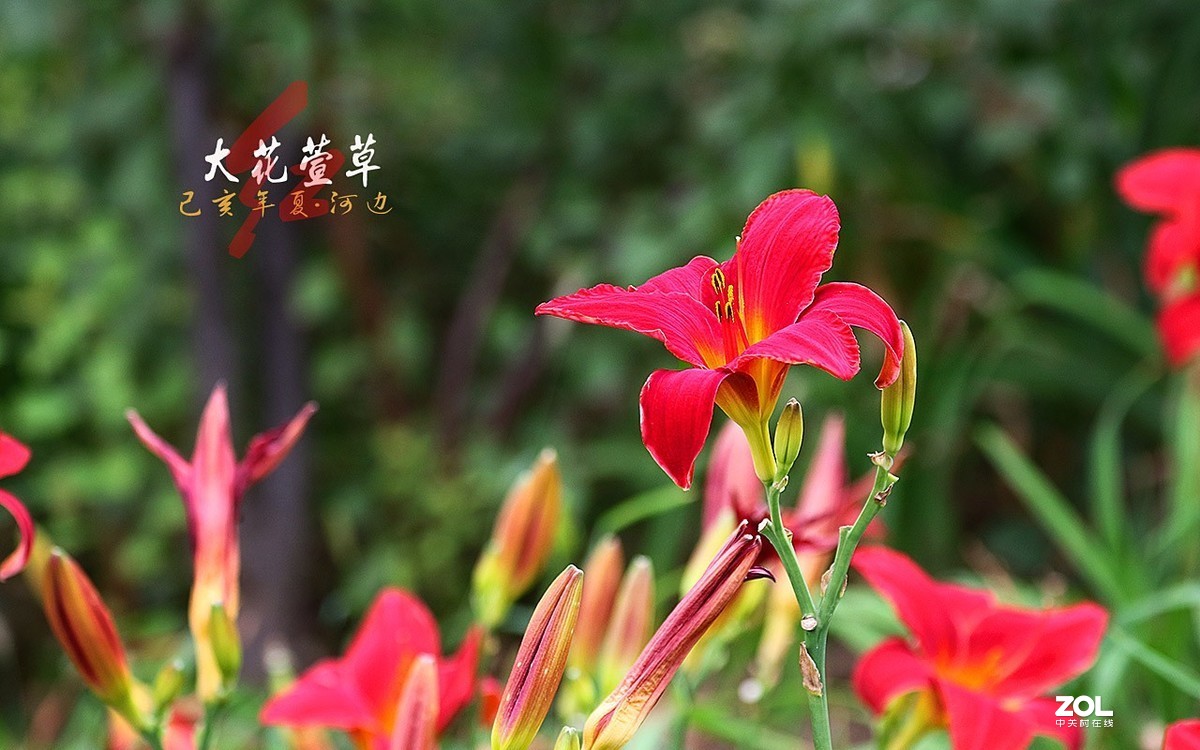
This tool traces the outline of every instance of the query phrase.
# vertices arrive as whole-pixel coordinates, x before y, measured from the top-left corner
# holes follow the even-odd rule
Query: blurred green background
[[[313,398],[322,406],[301,449],[245,502],[246,631],[254,653],[281,639],[305,662],[337,645],[377,589],[390,582],[417,590],[444,619],[451,642],[466,627],[465,586],[505,487],[545,444],[560,450],[573,523],[560,554],[577,560],[594,525],[614,504],[667,483],[638,440],[636,396],[650,369],[673,364],[657,344],[632,335],[533,318],[536,302],[601,281],[631,285],[700,253],[726,258],[748,212],[769,192],[800,185],[831,194],[843,215],[842,241],[830,279],[854,279],[876,288],[913,327],[923,359],[912,458],[886,514],[893,542],[936,572],[996,561],[1020,577],[1040,579],[1070,570],[971,440],[980,421],[997,421],[1072,500],[1087,482],[1085,442],[1105,396],[1132,371],[1162,369],[1139,269],[1147,221],[1117,204],[1110,177],[1121,163],[1155,146],[1195,142],[1200,113],[1200,7],[1182,0],[985,0],[889,2],[882,0],[636,3],[577,0],[339,2],[96,3],[20,0],[0,5],[0,427],[34,448],[30,468],[4,483],[97,580],[128,638],[149,654],[168,652],[182,621],[189,581],[182,508],[165,468],[135,441],[122,413],[133,406],[166,438],[190,453],[199,406],[218,378],[230,383],[237,446]],[[296,163],[302,139],[324,133],[345,153],[357,133],[377,137],[370,191],[388,195],[391,214],[353,213],[284,226],[268,217],[244,260],[225,252],[238,221],[214,218],[203,159],[220,136],[228,144],[294,79],[309,82],[309,109],[280,133],[286,163]],[[20,736],[64,710],[53,684],[73,682],[31,596],[19,581],[0,588],[0,735]],[[868,373],[847,385],[815,372],[795,372],[787,391],[803,400],[811,425],[830,409],[846,412],[855,474],[878,439],[877,396]],[[1156,380],[1130,412],[1125,447],[1130,486],[1141,496],[1132,524],[1156,517],[1167,380]],[[649,551],[662,571],[680,565],[699,517],[693,504],[628,527],[626,547]],[[206,216],[186,219],[177,209],[183,190],[194,190]],[[878,366],[880,345],[864,340],[868,371]]]

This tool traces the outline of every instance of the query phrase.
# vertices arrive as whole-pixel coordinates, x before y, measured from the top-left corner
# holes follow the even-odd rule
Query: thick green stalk
[[[767,502],[770,513],[770,524],[763,529],[763,533],[773,545],[782,563],[802,613],[802,623],[816,617],[817,608],[801,572],[790,537],[790,533],[783,524],[780,504],[781,482],[766,483]],[[831,732],[828,713],[827,696],[822,677],[820,689],[816,691],[807,690],[815,750],[833,750]],[[819,626],[815,631],[804,630],[804,644],[815,665],[819,675],[824,675],[825,647],[825,634]]]

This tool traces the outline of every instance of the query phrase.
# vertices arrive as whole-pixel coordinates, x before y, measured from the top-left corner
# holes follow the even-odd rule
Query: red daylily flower
[[[853,566],[888,600],[914,637],[912,641],[891,637],[863,656],[854,671],[853,681],[857,694],[877,714],[884,712],[894,698],[915,691],[926,691],[935,697],[955,750],[1024,750],[1036,733],[1054,737],[1076,749],[1081,739],[1077,728],[1059,726],[1055,717],[1056,702],[1042,695],[1085,671],[1094,661],[1109,618],[1101,607],[1089,603],[1056,609],[1034,610],[999,604],[988,591],[934,581],[905,555],[878,546],[859,549],[853,559]]]
[[[216,695],[220,687],[221,677],[210,643],[209,622],[213,606],[220,603],[231,621],[236,622],[239,606],[240,551],[237,530],[240,502],[246,491],[278,466],[299,439],[317,405],[309,402],[288,424],[252,437],[244,458],[239,462],[234,454],[225,386],[217,385],[202,414],[191,461],[184,460],[174,448],[152,431],[133,409],[126,414],[137,435],[149,450],[167,464],[185,504],[194,565],[194,579],[189,608],[189,622],[197,652],[198,692],[205,699]]]
[[[723,264],[703,255],[632,288],[603,284],[541,304],[536,314],[636,331],[661,341],[670,352],[692,367],[681,370],[657,370],[650,375],[640,394],[642,440],[655,460],[680,487],[690,487],[695,461],[707,438],[715,403],[748,434],[759,477],[769,478],[774,472],[766,423],[774,410],[790,365],[810,364],[843,379],[851,379],[860,369],[859,348],[850,326],[861,327],[879,336],[886,346],[885,362],[876,383],[881,389],[897,379],[904,341],[896,314],[875,292],[851,282],[817,285],[832,263],[840,225],[836,208],[830,198],[805,190],[790,190],[770,196],[749,216],[733,257]]]
[[[0,505],[14,517],[18,531],[18,543],[16,549],[0,562],[0,581],[7,580],[25,568],[32,550],[34,538],[34,525],[28,510],[16,497],[0,489]],[[30,450],[20,442],[8,435],[0,432],[0,478],[11,476],[21,471],[27,464],[31,455]]]
[[[1200,351],[1200,149],[1175,148],[1152,153],[1124,167],[1117,175],[1117,188],[1124,200],[1134,208],[1162,216],[1151,232],[1145,264],[1146,283],[1160,298],[1163,305],[1158,318],[1159,333],[1170,364],[1179,367]]]
[[[1167,728],[1164,738],[1163,750],[1200,750],[1200,719],[1192,719],[1176,722]]]
[[[331,727],[349,732],[361,750],[389,750],[399,701],[413,664],[422,655],[437,659],[438,731],[443,731],[473,696],[482,631],[471,629],[456,655],[443,659],[438,628],[433,616],[419,599],[400,589],[386,589],[377,597],[342,658],[319,661],[285,691],[269,700],[259,717],[264,724],[303,727]]]

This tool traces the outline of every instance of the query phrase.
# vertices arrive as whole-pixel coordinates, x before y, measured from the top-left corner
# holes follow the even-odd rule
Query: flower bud
[[[600,542],[589,556],[584,566],[584,585],[577,626],[569,658],[569,665],[583,673],[588,673],[593,669],[605,635],[605,625],[609,622],[620,584],[624,560],[621,544],[617,538],[609,536]]]
[[[477,618],[485,627],[493,628],[504,619],[512,603],[532,585],[544,566],[553,546],[561,508],[562,482],[554,450],[545,449],[532,469],[518,479],[505,499],[488,545],[476,566],[473,578],[473,603]]]
[[[553,750],[580,750],[581,746],[580,736],[578,731],[571,727],[564,727],[559,735]]]
[[[541,599],[530,620],[505,687],[500,706],[492,731],[492,750],[525,750],[530,746],[550,707],[562,678],[579,612],[583,586],[583,572],[569,565],[553,582]]]
[[[615,688],[651,637],[654,625],[655,588],[652,563],[645,556],[638,556],[633,560],[623,580],[613,608],[597,664],[596,676],[601,692],[606,694]]]
[[[916,348],[912,333],[907,323],[900,321],[904,339],[904,351],[902,357],[900,374],[894,383],[883,390],[881,397],[881,422],[884,430],[883,447],[886,454],[893,458],[899,451],[903,444],[904,437],[911,423],[915,399],[916,383]]]
[[[645,647],[621,683],[588,718],[584,731],[584,747],[588,750],[618,750],[626,745],[654,707],[690,650],[736,595],[754,566],[761,550],[762,538],[751,532],[747,523],[742,522],[712,561],[694,587],[683,597]]]
[[[804,430],[802,408],[798,401],[793,398],[788,401],[785,406],[776,426],[774,437],[774,449],[777,465],[774,481],[778,482],[788,475],[800,452],[803,439]]]
[[[54,549],[47,563],[43,579],[43,604],[51,629],[88,687],[105,703],[139,727],[143,722],[133,700],[134,683],[129,669],[125,652],[111,615],[91,582],[75,561],[59,549]]]
[[[180,659],[174,659],[164,665],[159,671],[154,681],[152,691],[152,701],[155,715],[161,716],[184,690],[186,678],[184,662]]]
[[[214,603],[210,610],[208,631],[212,652],[219,670],[223,687],[228,689],[236,683],[241,666],[242,654],[240,639],[236,626],[222,603]]]
[[[389,748],[393,750],[434,750],[436,743],[437,723],[439,707],[438,669],[436,659],[427,653],[417,656],[409,670],[396,707],[394,723]]]

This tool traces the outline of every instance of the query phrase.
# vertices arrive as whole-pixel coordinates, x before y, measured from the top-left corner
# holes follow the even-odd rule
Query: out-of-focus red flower
[[[24,505],[14,496],[0,489],[0,506],[12,514],[16,522],[19,536],[17,548],[0,562],[0,581],[4,581],[20,572],[27,563],[33,547],[34,535],[34,525],[31,517]],[[29,449],[11,436],[0,432],[0,479],[20,472],[27,464],[31,455]]]
[[[1163,750],[1200,750],[1200,719],[1192,719],[1177,722],[1168,727],[1164,737]]]
[[[388,750],[403,688],[416,659],[424,654],[436,658],[438,666],[438,731],[442,731],[472,698],[482,633],[472,628],[456,655],[442,659],[438,626],[426,606],[412,595],[398,589],[386,589],[376,599],[342,659],[318,661],[290,687],[267,702],[260,717],[263,724],[305,727],[329,727],[348,731],[361,750]]]
[[[807,579],[814,572],[817,580],[823,571],[819,563],[836,546],[839,527],[854,521],[874,477],[868,474],[852,484],[848,482],[845,461],[845,427],[841,415],[827,417],[823,424],[819,441],[800,490],[796,504],[782,511],[784,524],[793,533],[793,544],[801,558]],[[753,472],[749,445],[742,431],[733,423],[727,423],[719,433],[705,485],[704,524],[706,529],[726,509],[732,509],[734,521],[746,520],[755,527],[769,516],[763,484]],[[772,546],[763,545],[764,563],[777,560]],[[871,530],[876,533],[880,527],[873,525]]]
[[[883,713],[894,699],[917,690],[933,696],[940,711],[939,723],[947,726],[955,750],[1024,750],[1036,733],[1058,738],[1072,748],[1080,746],[1079,729],[1057,725],[1056,702],[1042,695],[1085,671],[1094,661],[1109,618],[1101,607],[1088,603],[1063,608],[1034,610],[998,604],[989,592],[935,581],[906,556],[882,547],[867,547],[854,554],[853,565],[891,604],[912,635],[912,640],[889,638],[862,657],[852,676],[856,692],[875,713]]]
[[[1182,365],[1200,350],[1200,149],[1171,148],[1149,154],[1125,166],[1116,176],[1117,189],[1125,201],[1134,208],[1158,215],[1160,220],[1151,231],[1145,263],[1146,284],[1160,299],[1163,305],[1158,318],[1159,332],[1169,360],[1175,366]]]
[[[211,645],[209,621],[214,605],[220,604],[231,621],[236,622],[239,606],[239,586],[240,554],[237,530],[240,502],[247,489],[275,469],[299,439],[316,406],[308,403],[288,424],[252,437],[243,460],[237,461],[232,444],[228,406],[224,385],[218,385],[212,393],[201,418],[191,462],[184,460],[178,452],[149,428],[134,410],[126,413],[137,435],[148,449],[167,464],[185,504],[194,561],[194,579],[189,608],[189,622],[196,648],[198,694],[205,699],[213,698],[221,689],[222,677]]]
[[[1131,206],[1142,211],[1159,215],[1161,220],[1152,231],[1145,263],[1145,273],[1148,285],[1156,294],[1167,295],[1180,280],[1180,273],[1200,266],[1200,149],[1170,148],[1149,154],[1125,166],[1117,175],[1116,186],[1123,199]]]
[[[894,311],[876,294],[861,285],[846,283],[817,284],[831,265],[840,226],[836,208],[830,198],[805,190],[789,190],[767,197],[749,217],[732,258],[723,264],[702,255],[635,288],[603,284],[543,303],[536,313],[639,332],[660,341],[690,368],[652,372],[640,396],[642,440],[655,460],[681,488],[691,485],[695,460],[707,438],[715,403],[748,434],[759,478],[771,478],[775,470],[767,423],[776,405],[789,365],[808,364],[848,380],[860,370],[859,348],[850,326],[862,327],[882,338],[886,348],[885,362],[876,383],[881,388],[896,380],[903,348],[902,332]]]

